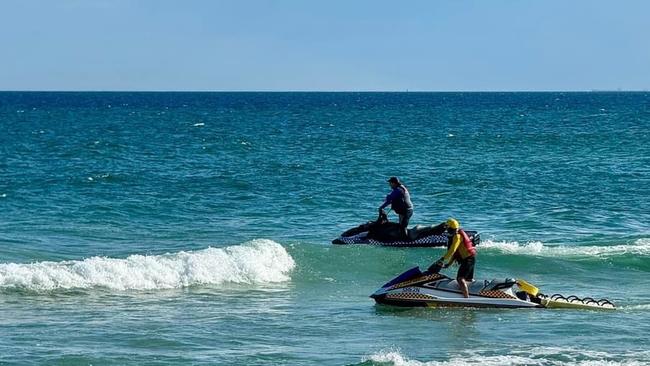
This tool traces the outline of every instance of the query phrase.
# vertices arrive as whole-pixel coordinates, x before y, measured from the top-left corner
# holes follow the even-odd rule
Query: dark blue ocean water
[[[473,362],[492,364],[650,364],[649,338],[650,206],[650,93],[38,93],[2,92],[0,102],[0,364],[156,364],[323,364],[452,365]],[[416,210],[411,223],[432,224],[455,216],[467,228],[481,231],[477,277],[522,277],[536,284],[544,291],[612,298],[621,309],[608,313],[581,311],[399,310],[376,307],[367,296],[390,277],[413,265],[427,265],[442,254],[440,249],[400,249],[365,247],[333,247],[329,242],[344,230],[371,219],[388,190],[385,178],[396,174],[410,189]]]

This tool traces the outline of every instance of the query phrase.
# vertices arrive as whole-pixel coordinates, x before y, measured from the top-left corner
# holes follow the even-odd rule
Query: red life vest
[[[472,242],[467,234],[461,229],[457,230],[461,236],[463,240],[464,245],[467,251],[470,255],[470,256],[474,256],[476,255],[476,251]]]

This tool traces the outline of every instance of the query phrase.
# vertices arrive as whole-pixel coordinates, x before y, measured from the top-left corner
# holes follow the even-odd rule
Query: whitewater
[[[257,284],[287,281],[295,263],[281,245],[269,240],[255,240],[241,245],[222,248],[208,248],[200,251],[171,253],[163,255],[131,255],[124,259],[100,257],[92,257],[80,261],[42,262],[26,264],[9,263],[0,265],[0,288],[14,288],[37,291],[63,289],[84,289],[97,287],[115,290],[144,290],[167,289],[203,285],[219,285],[225,283],[248,284]]]

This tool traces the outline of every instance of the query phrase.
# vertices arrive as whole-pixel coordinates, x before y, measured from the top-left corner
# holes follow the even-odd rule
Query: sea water
[[[611,365],[650,364],[650,93],[52,93],[0,92],[0,363],[4,365],[271,365],[504,365]],[[399,175],[411,192],[415,208],[412,224],[437,224],[452,216],[466,228],[481,231],[483,242],[478,248],[476,278],[523,278],[547,293],[607,298],[619,305],[617,311],[551,310],[402,309],[375,305],[368,295],[397,274],[415,265],[426,266],[444,254],[441,248],[404,249],[330,244],[342,231],[372,219],[389,189],[386,178]]]

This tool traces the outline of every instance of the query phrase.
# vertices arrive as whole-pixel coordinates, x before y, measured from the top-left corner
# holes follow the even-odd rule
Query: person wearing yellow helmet
[[[456,261],[460,264],[457,275],[457,280],[460,288],[465,298],[469,297],[467,282],[473,282],[476,251],[469,237],[460,226],[460,223],[455,219],[451,218],[446,221],[448,237],[448,249],[444,256],[437,261],[427,271],[436,272],[443,268],[447,268]]]

